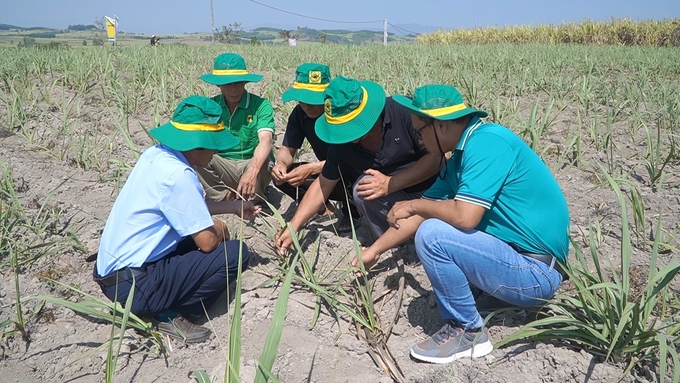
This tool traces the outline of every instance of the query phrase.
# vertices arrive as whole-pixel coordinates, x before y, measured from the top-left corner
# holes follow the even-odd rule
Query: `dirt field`
[[[435,332],[442,325],[428,279],[410,242],[382,258],[376,267],[382,271],[371,274],[376,286],[374,296],[385,294],[378,305],[382,318],[398,317],[387,343],[409,382],[618,382],[626,366],[620,363],[608,362],[574,347],[543,342],[522,342],[497,350],[480,359],[464,360],[443,366],[420,363],[409,357],[409,347]],[[75,162],[58,159],[40,142],[29,143],[14,127],[0,126],[0,159],[12,169],[15,192],[28,211],[35,215],[45,200],[55,219],[55,229],[43,239],[62,238],[65,231],[72,230],[87,251],[96,252],[100,235],[119,186],[113,171],[85,170]],[[28,342],[18,336],[3,338],[0,350],[0,382],[102,382],[107,348],[98,348],[109,341],[112,325],[77,314],[65,308],[47,304],[27,321]],[[367,345],[356,338],[354,326],[345,315],[336,315],[323,308],[316,327],[310,329],[314,308],[314,295],[302,288],[293,288],[274,372],[282,382],[392,382],[367,354]],[[209,325],[216,334],[206,343],[193,345],[169,344],[165,356],[149,352],[147,339],[129,330],[116,371],[116,382],[190,382],[189,372],[203,369],[217,382],[224,374],[232,302],[225,297],[209,311]],[[242,315],[242,352],[241,381],[252,383],[279,291],[277,285],[262,286],[277,269],[266,220],[275,225],[273,218],[259,217],[243,233],[252,252],[250,269],[243,274]],[[602,182],[593,172],[576,166],[559,166],[556,155],[546,156],[568,200],[571,217],[571,234],[575,243],[583,247],[588,241],[589,223],[600,223],[599,252],[617,262],[620,242],[620,207],[612,190],[598,186]],[[84,261],[88,253],[71,248],[51,257],[40,258],[30,267],[23,268],[19,280],[22,298],[46,294],[74,300],[81,299],[63,286],[47,281],[49,277],[105,300],[91,276],[93,265]],[[648,224],[645,235],[652,237],[659,211],[668,234],[676,233],[680,224],[680,183],[677,158],[668,164],[662,192],[645,180],[644,168],[631,165],[632,175],[645,202]],[[346,268],[353,255],[352,238],[335,236],[331,220],[318,219],[311,224],[306,239],[307,246],[321,235],[318,269]],[[642,134],[630,136],[623,129],[611,135],[618,148],[612,163],[627,165],[645,149]],[[545,144],[564,145],[568,131],[574,127],[578,111],[565,108],[542,139]],[[0,287],[0,321],[15,316],[14,272],[5,268]],[[493,319],[489,329],[492,342],[510,334],[527,320],[526,312]],[[139,126],[152,126],[151,112],[130,115],[131,139],[140,150],[153,143]],[[96,103],[86,104],[79,118],[114,130],[115,123]],[[267,196],[288,219],[296,208],[290,199],[271,186]],[[643,239],[634,240],[633,266],[647,267],[651,248]],[[622,382],[654,382],[659,379],[656,367],[633,370]],[[665,264],[678,259],[677,243],[670,238],[659,262]],[[59,125],[59,114],[49,112],[37,126],[48,131]],[[397,307],[396,292],[400,274],[397,264],[403,261],[404,291],[402,303]],[[608,163],[602,152],[584,150],[583,158],[593,162]],[[278,142],[283,136],[285,113],[277,112]],[[24,311],[31,314],[38,303],[34,300],[25,300]],[[69,90],[58,88],[52,92],[69,98]],[[129,153],[121,158],[132,165],[134,157]],[[226,218],[236,233],[237,223],[233,218]],[[366,235],[360,227],[357,234],[361,241]],[[109,145],[126,145],[121,138]],[[680,288],[677,278],[672,284],[675,289]]]

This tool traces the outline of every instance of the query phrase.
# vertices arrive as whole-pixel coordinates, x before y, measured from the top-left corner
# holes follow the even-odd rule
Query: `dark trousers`
[[[300,186],[295,187],[286,182],[280,185],[274,183],[275,187],[298,202],[302,200],[306,192],[319,175],[309,176]],[[347,194],[351,196],[351,192],[347,192],[349,188],[345,188],[340,179],[330,194],[327,200],[338,201],[343,201],[342,209],[343,213],[347,214]],[[287,171],[289,172],[301,165],[307,164],[307,162],[302,162],[298,163],[295,163],[288,167]],[[357,219],[357,214],[353,208],[353,216]],[[349,200],[351,204],[352,199],[350,196]]]
[[[229,283],[236,280],[238,269],[239,247],[242,247],[242,270],[247,269],[249,254],[247,248],[241,241],[233,240],[222,243],[210,253],[200,251],[190,236],[183,239],[174,251],[157,261],[146,264],[139,270],[146,270],[135,276],[135,288],[131,312],[139,316],[153,316],[168,310],[195,316],[204,315],[204,308],[209,309],[227,288]],[[112,301],[116,300],[124,306],[132,285],[131,279],[107,287],[99,283],[103,293]]]
[[[361,179],[373,176],[367,175],[363,175],[353,184],[352,191],[354,204],[359,212],[361,216],[367,232],[371,235],[371,239],[375,241],[382,236],[389,227],[386,218],[388,213],[396,202],[417,199],[421,198],[425,191],[417,192],[408,192],[400,190],[385,196],[372,200],[366,200],[358,194],[357,187]]]

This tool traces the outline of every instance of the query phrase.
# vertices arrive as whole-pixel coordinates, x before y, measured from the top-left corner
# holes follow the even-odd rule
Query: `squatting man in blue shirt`
[[[429,152],[444,158],[445,153],[453,151],[438,179],[424,194],[422,198],[396,202],[386,217],[390,227],[372,246],[362,252],[362,260],[367,269],[374,265],[382,253],[415,235],[416,250],[432,286],[444,326],[428,339],[412,347],[411,354],[415,359],[435,363],[447,363],[462,357],[482,357],[493,349],[479,312],[485,299],[476,302],[471,290],[473,286],[487,294],[487,298],[518,306],[532,306],[540,304],[551,298],[563,281],[564,273],[559,262],[566,264],[568,250],[569,216],[566,200],[557,182],[541,159],[517,136],[506,127],[481,120],[488,113],[467,107],[457,88],[446,85],[427,85],[416,89],[412,98],[396,95],[393,100],[411,110],[414,129],[420,134]]]
[[[204,192],[194,167],[206,167],[217,150],[226,150],[239,144],[239,140],[225,129],[220,105],[211,99],[200,96],[191,96],[180,102],[169,123],[150,130],[151,135],[161,143],[147,148],[138,160],[114,204],[103,231],[93,277],[107,297],[124,305],[134,281],[134,294],[130,312],[142,317],[151,317],[160,332],[176,339],[188,342],[202,342],[209,338],[211,332],[207,328],[193,324],[190,320],[201,316],[218,298],[237,277],[239,260],[244,270],[247,266],[249,255],[247,248],[241,240],[231,240],[225,223],[210,216],[216,214],[234,214],[251,221],[260,209],[245,201],[205,201]]]

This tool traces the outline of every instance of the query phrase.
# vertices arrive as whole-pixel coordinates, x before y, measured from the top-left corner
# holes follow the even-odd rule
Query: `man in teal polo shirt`
[[[200,77],[204,81],[219,87],[221,94],[212,98],[222,107],[224,120],[229,131],[240,140],[240,144],[233,148],[220,149],[207,167],[198,171],[208,199],[217,200],[230,200],[240,196],[247,200],[252,199],[256,203],[261,203],[264,198],[264,191],[271,180],[269,169],[272,156],[272,146],[275,126],[273,109],[269,101],[246,91],[244,86],[249,82],[259,82],[263,76],[258,74],[248,73],[245,61],[240,55],[233,53],[224,53],[215,58],[213,71]]]
[[[488,113],[467,107],[457,88],[445,85],[427,85],[416,89],[413,99],[397,95],[393,100],[411,110],[414,125],[429,151],[444,158],[445,153],[454,151],[436,183],[418,200],[397,202],[390,211],[387,218],[391,228],[362,255],[364,265],[369,268],[376,263],[381,253],[415,235],[416,250],[434,290],[439,310],[445,325],[429,339],[413,347],[410,355],[420,360],[436,363],[447,363],[459,358],[484,356],[493,350],[471,291],[473,286],[499,300],[518,306],[532,306],[540,304],[551,298],[563,280],[561,265],[566,263],[568,248],[569,217],[566,200],[558,184],[544,163],[519,137],[503,126],[481,121]]]

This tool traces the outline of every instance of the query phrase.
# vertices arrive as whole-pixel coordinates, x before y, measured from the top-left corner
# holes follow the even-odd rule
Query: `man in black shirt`
[[[302,200],[306,191],[321,172],[326,159],[329,145],[318,137],[315,131],[315,122],[324,112],[324,102],[323,93],[330,81],[330,70],[327,65],[314,63],[306,63],[299,66],[296,71],[296,79],[292,87],[282,94],[283,103],[294,100],[300,102],[293,110],[289,117],[281,148],[277,154],[276,163],[271,172],[274,183],[277,188],[298,202]],[[329,200],[344,201],[342,209],[343,215],[337,226],[337,231],[347,231],[350,227],[346,204],[346,191],[339,182],[328,197]],[[306,138],[319,162],[312,163],[302,162],[295,162],[296,151],[301,148]],[[317,212],[322,215],[329,213],[326,203]],[[354,212],[355,219],[359,212]]]
[[[295,230],[299,230],[320,207],[339,181],[352,186],[353,201],[363,219],[368,233],[377,240],[389,227],[385,217],[395,202],[419,198],[433,183],[440,168],[440,158],[428,153],[412,125],[410,113],[407,109],[387,98],[381,86],[373,82],[356,80],[340,76],[331,81],[324,93],[324,118],[316,121],[315,130],[319,138],[330,144],[325,163],[319,176],[310,186],[290,223]],[[279,254],[284,254],[292,242],[290,231],[284,229],[277,233],[275,244]]]

